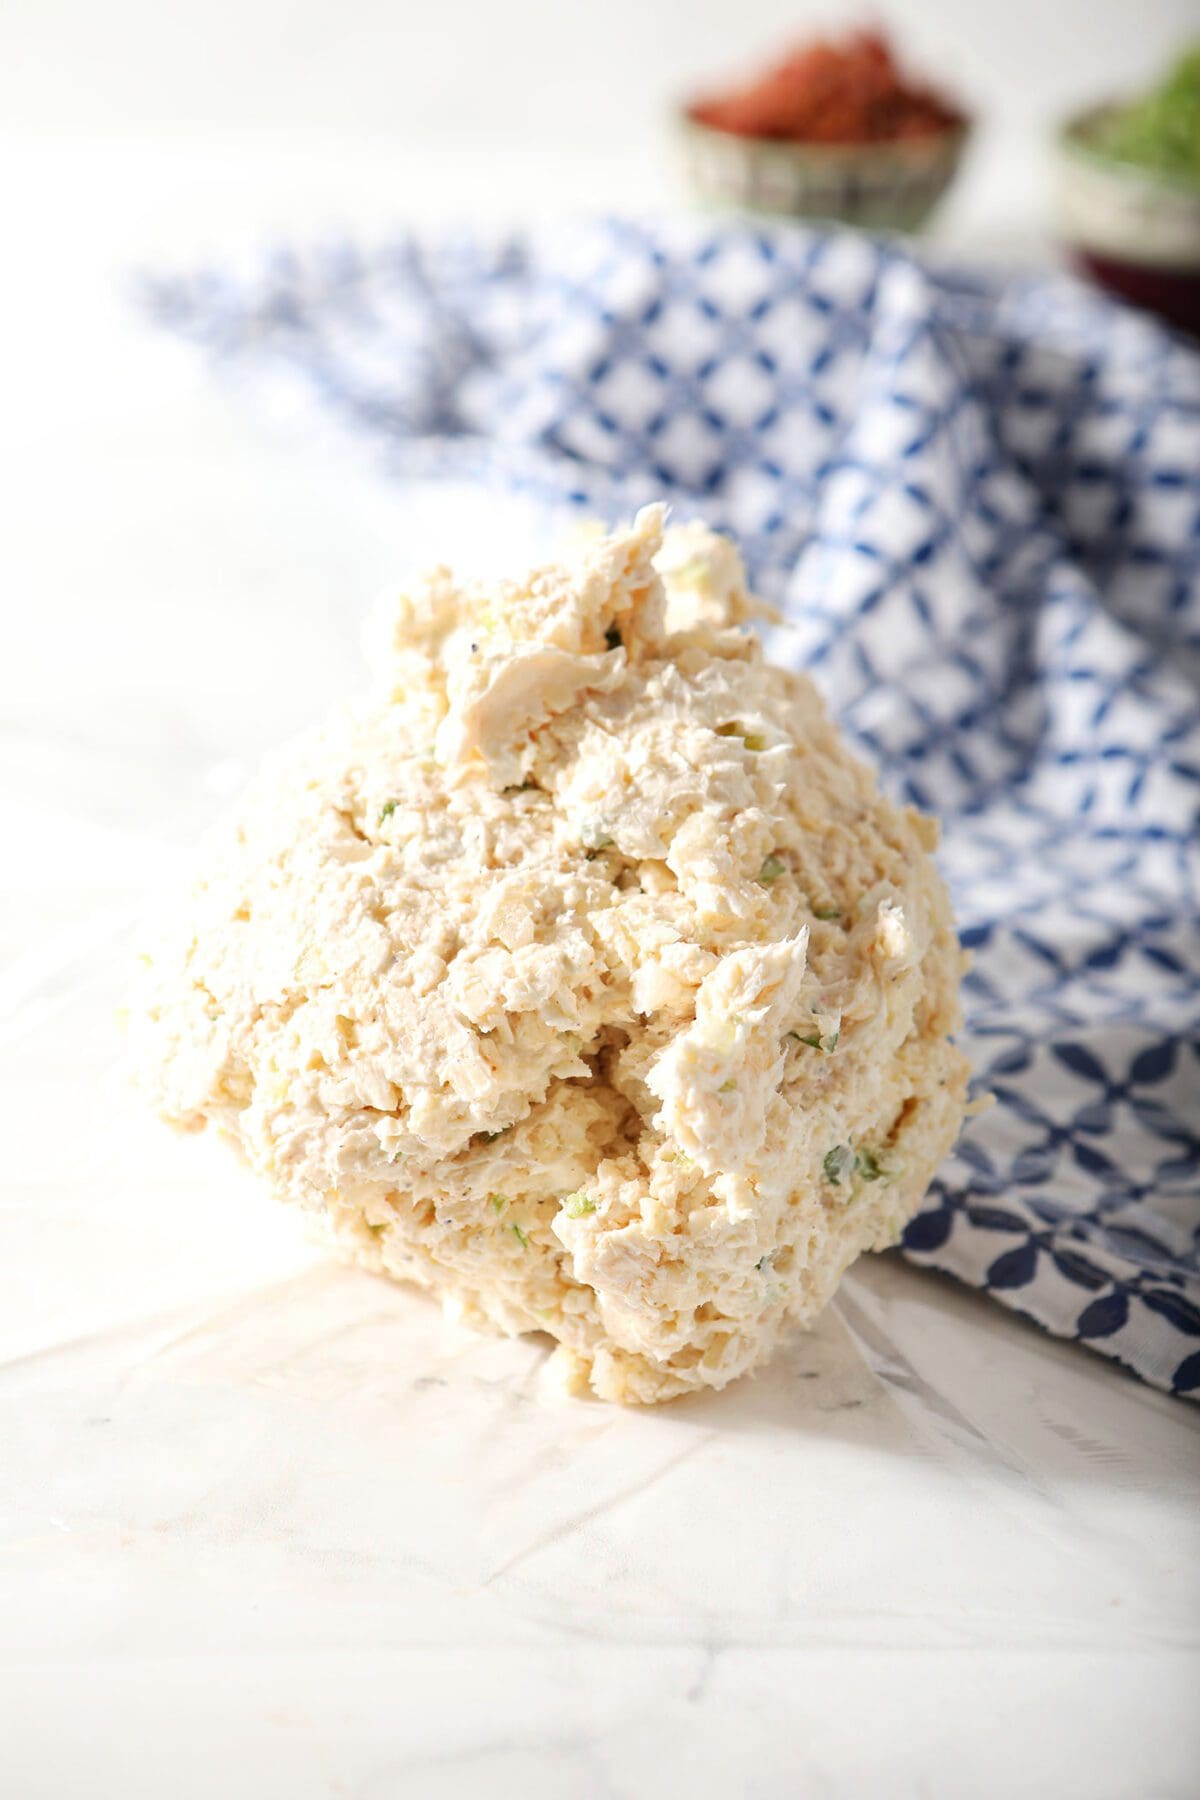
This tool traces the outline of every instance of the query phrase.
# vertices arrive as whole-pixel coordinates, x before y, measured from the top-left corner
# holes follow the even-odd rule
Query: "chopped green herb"
[[[757,877],[760,884],[769,885],[786,872],[787,866],[778,856],[769,855],[764,861]]]
[[[828,908],[813,908],[813,917],[822,922],[828,922],[840,919],[842,915],[841,909],[836,907]]]
[[[579,1190],[565,1197],[562,1203],[562,1207],[567,1216],[571,1218],[578,1218],[595,1212],[595,1205],[591,1198],[583,1191]]]
[[[605,637],[606,646],[610,651],[623,647],[623,640],[619,629],[614,623],[606,630]]]
[[[603,820],[587,820],[581,829],[581,841],[587,850],[593,853],[613,845],[614,840],[607,830]]]
[[[883,1177],[887,1172],[883,1162],[877,1153],[869,1148],[863,1146],[858,1153],[858,1170],[864,1180],[869,1181],[874,1181]]]
[[[857,1166],[858,1158],[853,1148],[848,1144],[838,1144],[825,1154],[823,1164],[825,1178],[831,1183],[837,1185],[845,1178],[851,1178]]]
[[[399,802],[395,799],[389,799],[381,807],[378,817],[378,824],[381,826],[390,818],[397,808]]]
[[[772,1266],[773,1253],[767,1253],[755,1263],[755,1267],[757,1271],[764,1272],[767,1268]]]
[[[787,1036],[808,1047],[821,1050],[827,1054],[831,1054],[837,1047],[840,1035],[840,1028],[836,1027],[829,1035],[823,1038],[818,1033],[802,1034],[794,1030],[787,1031]]]
[[[503,1211],[508,1202],[508,1198],[505,1194],[497,1192],[490,1195],[490,1204],[495,1212],[498,1214]]]
[[[521,1245],[523,1249],[527,1249],[529,1245],[529,1239],[526,1233],[518,1223],[512,1221],[510,1228],[513,1233]]]
[[[735,1080],[731,1078],[721,1084],[718,1092],[723,1094],[726,1093],[736,1091],[737,1084]]]

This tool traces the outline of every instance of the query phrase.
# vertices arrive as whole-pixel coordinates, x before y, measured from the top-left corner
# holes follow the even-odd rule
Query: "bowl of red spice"
[[[697,98],[680,108],[677,117],[686,171],[692,190],[703,203],[758,212],[837,221],[875,230],[915,231],[923,225],[957,173],[970,128],[968,115],[935,89],[902,73],[884,35],[863,31],[836,42],[820,40],[796,48],[746,83]]]

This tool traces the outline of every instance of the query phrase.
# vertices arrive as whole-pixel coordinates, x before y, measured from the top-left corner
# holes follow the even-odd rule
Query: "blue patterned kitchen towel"
[[[910,253],[848,234],[610,221],[494,239],[457,236],[269,254],[254,266],[150,283],[156,316],[249,371],[301,379],[350,422],[374,434],[398,469],[467,473],[540,490],[612,517],[655,495],[737,534],[757,584],[787,608],[772,654],[811,669],[892,792],[942,816],[945,865],[974,965],[966,986],[968,1051],[995,1107],[972,1120],[905,1241],[914,1261],[955,1274],[1060,1335],[1080,1339],[1173,1392],[1200,1393],[1200,847],[1200,354],[1058,275],[1006,281],[924,268]]]

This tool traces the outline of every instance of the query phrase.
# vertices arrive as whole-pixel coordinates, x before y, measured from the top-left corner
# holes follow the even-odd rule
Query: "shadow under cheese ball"
[[[436,1291],[476,1325],[551,1334],[568,1381],[610,1399],[645,1403],[728,1381],[765,1360],[787,1324],[812,1320],[858,1252],[895,1243],[963,1120],[967,1067],[953,1043],[962,960],[927,818],[892,805],[841,741],[809,679],[768,664],[747,622],[757,611],[732,544],[695,524],[663,531],[663,509],[648,507],[629,529],[579,540],[561,562],[509,583],[464,587],[443,569],[395,601],[379,657],[380,691],[309,739],[276,754],[204,850],[199,880],[145,964],[133,1022],[137,1063],[160,1112],[178,1127],[219,1126],[274,1190],[323,1222],[339,1255]]]

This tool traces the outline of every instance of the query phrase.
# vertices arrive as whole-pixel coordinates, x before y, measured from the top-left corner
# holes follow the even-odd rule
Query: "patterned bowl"
[[[811,144],[743,137],[706,125],[685,108],[676,113],[676,123],[687,179],[696,198],[704,204],[793,217],[837,221],[873,230],[916,231],[924,224],[956,175],[970,131],[968,121],[931,135],[863,145]]]
[[[1060,233],[1077,261],[1105,285],[1134,304],[1147,307],[1186,329],[1200,331],[1200,186],[1122,161],[1104,149],[1098,134],[1112,107],[1100,106],[1072,118],[1061,128],[1057,140],[1057,209]]]

